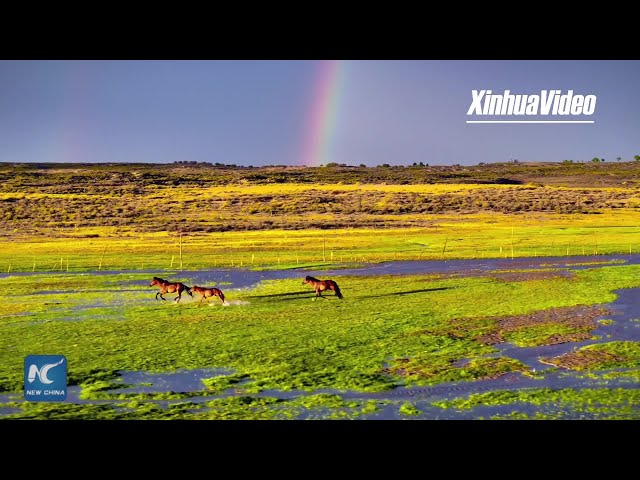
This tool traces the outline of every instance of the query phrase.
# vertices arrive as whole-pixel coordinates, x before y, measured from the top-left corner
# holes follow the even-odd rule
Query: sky
[[[351,60],[301,61],[291,60],[113,61],[0,60],[0,162],[162,162],[189,161],[245,165],[298,165],[317,166],[331,162],[372,166],[383,164],[402,165],[423,162],[431,165],[472,164],[512,161],[589,161],[594,157],[629,160],[640,153],[640,61],[442,60]],[[598,96],[592,124],[466,124],[473,90],[489,89],[498,94],[509,88],[512,94],[539,94],[541,89],[573,90],[577,94]]]

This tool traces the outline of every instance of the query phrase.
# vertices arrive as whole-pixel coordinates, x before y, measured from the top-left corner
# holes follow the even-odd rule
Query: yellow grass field
[[[585,165],[500,166],[459,168],[449,167],[422,169],[229,169],[111,165],[58,168],[25,165],[0,171],[0,235],[4,243],[0,253],[0,272],[171,269],[197,269],[223,267],[280,268],[305,265],[435,259],[558,256],[583,256],[640,253],[640,188],[634,179],[640,175],[640,163],[630,162],[598,168]]]
[[[326,230],[318,229],[214,232],[210,233],[197,232],[181,234],[164,232],[142,233],[127,227],[91,227],[60,229],[55,237],[22,236],[14,231],[0,253],[0,271],[49,271],[167,269],[197,269],[219,267],[272,267],[310,264],[465,258],[560,256],[640,253],[640,219],[635,211],[628,209],[615,209],[596,215],[524,214],[415,215],[416,220],[426,223],[424,228],[355,228]],[[390,224],[394,221],[393,215],[383,216]],[[327,215],[313,215],[321,221]]]

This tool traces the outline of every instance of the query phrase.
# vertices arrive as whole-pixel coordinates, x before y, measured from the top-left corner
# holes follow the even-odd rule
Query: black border
[[[483,458],[490,463],[511,453],[526,457],[530,460],[560,453],[564,456],[574,450],[583,455],[599,444],[606,451],[614,446],[601,444],[606,438],[614,442],[616,456],[620,458],[627,448],[630,454],[634,446],[633,439],[639,424],[631,420],[408,420],[320,420],[316,421],[284,420],[257,421],[235,420],[0,420],[0,427],[9,449],[18,452],[34,442],[65,454],[78,450],[86,450],[104,458],[126,457],[128,451],[140,456],[140,451],[169,450],[176,454],[193,455],[199,452],[209,452],[204,460],[216,457],[223,461],[235,453],[264,455],[273,454],[273,462],[284,455],[288,458],[296,452],[325,452],[329,461],[362,449],[369,453],[363,464],[378,459],[408,465],[422,459],[435,462],[443,461],[439,454],[451,455],[455,458]],[[417,459],[412,453],[421,453]]]
[[[562,14],[555,7],[531,6],[531,12],[514,16],[507,22],[492,14],[492,9],[474,6],[483,16],[465,17],[464,10],[471,7],[457,6],[458,11],[448,17],[444,12],[426,16],[413,12],[377,12],[382,18],[372,20],[364,14],[350,17],[341,9],[336,10],[324,5],[318,15],[291,12],[274,20],[268,17],[246,18],[222,12],[212,16],[203,12],[180,13],[161,20],[146,16],[111,19],[107,16],[102,24],[80,21],[67,25],[55,21],[35,27],[17,36],[13,31],[0,32],[0,59],[81,59],[85,60],[116,59],[130,60],[219,59],[266,60],[281,59],[378,59],[525,60],[569,60],[640,59],[636,25],[627,25],[634,18],[630,15],[617,18],[613,24],[603,24],[601,19],[587,20],[576,17],[561,19]]]

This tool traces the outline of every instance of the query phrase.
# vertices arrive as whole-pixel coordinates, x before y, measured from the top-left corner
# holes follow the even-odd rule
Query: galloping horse
[[[188,287],[182,283],[178,282],[171,282],[157,277],[153,277],[150,286],[157,286],[161,289],[156,295],[156,301],[159,295],[162,300],[166,300],[163,296],[163,294],[170,293],[178,293],[178,296],[174,299],[177,303],[180,301],[182,292],[185,291],[191,296],[193,295],[190,292]]]
[[[305,280],[301,283],[305,284],[309,284],[315,289],[316,293],[316,297],[326,298],[321,295],[321,292],[328,290],[333,290],[338,298],[342,299],[343,297],[337,284],[335,281],[329,279],[327,280],[319,280],[315,278],[310,276],[306,276]]]
[[[199,306],[202,302],[204,300],[215,296],[219,297],[224,305],[225,303],[225,297],[223,293],[220,289],[216,288],[209,288],[205,287],[193,286],[187,292],[191,295],[194,293],[198,293],[201,297],[198,304]]]

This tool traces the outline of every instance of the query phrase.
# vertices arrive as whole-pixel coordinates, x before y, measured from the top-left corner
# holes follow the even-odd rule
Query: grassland
[[[539,311],[613,302],[613,289],[638,286],[640,266],[605,266],[576,272],[575,277],[511,281],[490,277],[386,276],[364,277],[336,277],[346,298],[312,301],[312,293],[300,285],[299,279],[267,281],[250,290],[229,290],[229,300],[243,300],[249,304],[235,307],[198,307],[193,303],[156,302],[143,274],[10,276],[2,279],[0,303],[0,391],[20,393],[22,386],[22,364],[25,354],[65,353],[69,362],[69,384],[82,386],[84,399],[111,400],[112,405],[40,405],[7,403],[1,406],[20,408],[19,418],[286,418],[302,413],[351,417],[376,410],[381,404],[362,401],[352,402],[331,397],[319,397],[316,404],[301,397],[285,400],[268,395],[273,391],[317,390],[383,392],[398,385],[433,385],[448,381],[467,381],[496,377],[514,371],[533,374],[527,366],[507,357],[486,357],[498,351],[485,341],[487,335],[515,335],[538,338],[537,344],[547,344],[561,326],[563,334],[584,332],[584,325],[569,325],[560,318],[508,327],[499,319],[516,318]],[[190,394],[108,394],[106,388],[116,388],[119,370],[167,371],[207,367],[231,369],[231,374],[212,377],[201,391]],[[214,399],[207,405],[158,408],[157,401],[169,398],[187,403],[195,396],[204,396],[234,391],[235,397]],[[626,348],[620,366],[640,366],[637,349]],[[401,414],[416,415],[412,406],[403,406]],[[264,392],[267,399],[253,395]]]
[[[197,268],[249,266],[279,268],[309,264],[428,259],[576,255],[640,252],[640,224],[637,220],[640,195],[637,182],[640,162],[593,166],[584,164],[527,166],[509,165],[470,167],[353,168],[216,168],[208,166],[143,165],[0,165],[0,235],[5,243],[0,255],[0,271],[71,271],[100,269]]]
[[[410,260],[467,258],[498,258],[552,256],[583,256],[640,253],[640,229],[635,211],[623,210],[595,216],[543,215],[535,217],[477,214],[461,216],[429,216],[430,227],[372,229],[368,228],[249,231],[177,234],[169,232],[141,233],[135,230],[104,227],[58,230],[56,235],[44,236],[24,235],[18,230],[5,234],[3,249],[0,253],[0,272],[34,271],[70,271],[181,268],[185,270],[220,267],[279,268],[309,265]]]
[[[535,389],[524,391],[505,391],[471,395],[469,398],[434,403],[440,407],[445,408],[470,409],[476,406],[529,404],[544,408],[550,405],[565,405],[575,419],[577,412],[584,412],[594,418],[621,419],[640,419],[640,411],[637,407],[640,402],[640,390],[634,389],[584,389],[580,390],[566,389],[557,390],[547,389]],[[568,415],[566,413],[554,414],[538,413],[531,415],[521,413],[515,407],[513,414],[496,416],[495,419],[560,419]]]
[[[315,301],[299,280],[267,281],[251,289],[226,291],[228,299],[247,302],[226,308],[155,302],[146,270],[172,271],[188,282],[191,270],[220,267],[266,269],[342,267],[358,262],[467,258],[577,256],[574,263],[598,262],[596,255],[640,253],[640,161],[617,164],[494,165],[470,167],[312,168],[233,168],[205,165],[0,165],[0,272],[8,275],[0,279],[0,393],[21,395],[23,356],[36,353],[63,353],[69,358],[69,384],[82,388],[82,399],[106,404],[29,404],[7,399],[0,409],[17,409],[16,418],[354,418],[375,413],[387,405],[385,400],[347,400],[340,392],[385,392],[397,386],[419,386],[497,378],[515,372],[537,377],[541,374],[513,358],[498,356],[495,344],[506,341],[526,347],[592,339],[602,312],[598,305],[615,300],[614,289],[639,286],[640,266],[598,266],[566,276],[557,275],[551,261],[548,270],[503,272],[471,277],[407,276],[337,277],[346,300]],[[205,367],[230,369],[231,373],[207,379],[199,392],[118,393],[118,370],[168,372]],[[638,368],[637,342],[608,342],[549,360],[555,367],[590,375],[602,368]],[[555,397],[545,391],[528,397],[522,402],[564,402],[569,409],[577,404],[566,394]],[[631,415],[623,404],[629,394],[620,392],[618,404],[607,404],[603,415]],[[422,415],[421,406],[398,400],[398,414],[411,418]],[[307,391],[307,395],[281,398],[273,392]],[[517,394],[495,402],[506,405],[523,401]],[[611,378],[637,378],[637,373],[609,372]],[[441,407],[463,408],[463,398]],[[93,275],[95,271],[121,270],[116,274]],[[34,272],[31,276],[11,275],[17,272]]]

